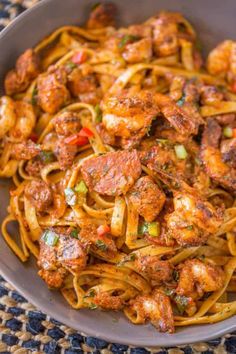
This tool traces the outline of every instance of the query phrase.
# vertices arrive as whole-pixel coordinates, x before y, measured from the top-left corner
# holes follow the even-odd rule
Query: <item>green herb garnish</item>
[[[39,156],[41,160],[45,163],[49,163],[54,161],[55,160],[55,156],[52,151],[48,151],[44,150],[40,152]]]
[[[97,309],[97,305],[93,303],[90,303],[89,306],[90,309],[93,310]]]
[[[102,240],[97,240],[96,242],[96,246],[102,251],[106,251],[108,247],[107,246]]]
[[[118,46],[120,49],[125,47],[126,44],[135,42],[136,41],[140,39],[140,37],[138,36],[132,35],[126,34],[128,35],[124,35],[118,45]]]
[[[182,315],[184,312],[189,303],[189,298],[182,295],[176,295],[174,299],[176,303],[179,313]]]
[[[91,289],[88,294],[87,294],[83,296],[84,300],[86,298],[94,297],[96,294],[96,293],[94,289]]]
[[[179,281],[179,272],[175,269],[174,268],[172,275],[174,280],[177,282]]]
[[[33,89],[31,99],[31,103],[34,107],[37,103],[37,100],[38,90],[36,85]]]
[[[71,231],[70,234],[71,237],[76,239],[80,238],[77,236],[79,235],[79,231],[76,229],[75,229]]]
[[[186,228],[186,229],[191,231],[192,229],[193,231],[193,225],[188,225]]]
[[[175,290],[174,289],[170,289],[168,288],[164,290],[165,294],[170,297],[173,298],[175,294]]]
[[[95,118],[96,123],[98,123],[102,122],[102,111],[99,105],[97,104],[94,108],[94,109],[96,113],[96,120]]]
[[[69,71],[75,69],[73,68],[77,68],[77,65],[74,63],[70,61],[71,62],[67,62],[65,65],[65,68]]]
[[[117,262],[117,266],[123,266],[126,262],[130,262],[131,260],[131,262],[135,261],[136,257],[136,254],[132,253],[131,254],[125,257],[118,263]]]
[[[55,246],[57,243],[59,239],[59,237],[55,232],[50,230],[46,230],[42,236],[42,238],[47,245],[50,246]]]

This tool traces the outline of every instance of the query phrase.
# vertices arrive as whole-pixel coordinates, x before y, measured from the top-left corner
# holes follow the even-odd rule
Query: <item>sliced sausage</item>
[[[104,155],[96,157],[86,160],[83,164],[81,169],[82,175],[86,183],[91,191],[95,191],[101,194],[112,196],[117,195],[126,194],[127,192],[133,185],[141,173],[141,164],[136,150],[132,150],[130,151],[124,151],[110,152]]]

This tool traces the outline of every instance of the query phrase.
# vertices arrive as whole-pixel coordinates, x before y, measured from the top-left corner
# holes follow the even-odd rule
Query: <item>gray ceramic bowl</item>
[[[3,276],[31,302],[43,311],[60,321],[83,333],[102,338],[108,341],[139,346],[147,346],[151,347],[162,346],[173,346],[202,341],[218,336],[236,329],[236,316],[220,323],[183,328],[177,331],[174,335],[160,334],[151,326],[136,326],[129,323],[122,315],[113,313],[94,311],[76,311],[71,309],[59,293],[48,290],[44,283],[37,275],[36,267],[33,260],[23,265],[15,256],[0,237],[0,270]],[[2,87],[3,78],[7,70],[12,67],[17,57],[27,48],[33,46],[46,35],[58,27],[67,24],[82,24],[87,17],[90,7],[97,0],[42,0],[40,3],[20,16],[6,29],[0,35],[0,91],[3,92]],[[236,0],[200,0],[196,1],[182,0],[114,0],[119,10],[120,23],[124,25],[141,21],[154,14],[161,9],[176,10],[181,12],[190,19],[195,26],[207,50],[223,39],[230,38],[234,39],[235,33]],[[0,195],[1,199],[0,222],[5,215],[8,202],[8,181],[0,181]]]

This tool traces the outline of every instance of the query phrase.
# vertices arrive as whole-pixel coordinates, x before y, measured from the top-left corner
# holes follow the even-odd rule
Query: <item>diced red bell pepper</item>
[[[86,52],[82,51],[80,51],[76,53],[72,56],[71,61],[76,64],[80,64],[84,63],[87,59],[87,55]]]
[[[78,134],[81,136],[89,138],[94,137],[94,134],[89,128],[83,127]]]
[[[89,143],[88,138],[84,136],[80,136],[78,132],[77,134],[74,134],[66,138],[65,138],[64,142],[67,144],[72,145],[83,146]]]
[[[100,225],[97,229],[97,233],[99,236],[103,236],[105,234],[110,232],[110,228],[109,226],[105,224],[106,225]]]
[[[35,143],[36,143],[38,139],[38,135],[35,133],[33,131],[29,137],[29,139],[33,141]]]

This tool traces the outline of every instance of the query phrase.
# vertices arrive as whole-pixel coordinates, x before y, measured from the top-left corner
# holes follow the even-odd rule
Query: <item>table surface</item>
[[[123,345],[110,343],[96,338],[83,336],[76,331],[66,326],[43,313],[32,305],[0,276],[0,353],[7,354],[11,353],[18,354],[26,354],[30,353],[41,354],[45,353],[48,354],[70,354],[79,353],[109,354],[113,353],[118,354],[147,354],[151,353],[160,354],[225,354],[236,354],[236,332],[228,334],[223,337],[212,340],[206,343],[200,343],[173,348],[134,348]],[[41,0],[0,0],[0,31],[12,20],[19,14],[36,3]]]

